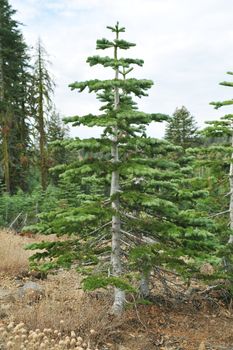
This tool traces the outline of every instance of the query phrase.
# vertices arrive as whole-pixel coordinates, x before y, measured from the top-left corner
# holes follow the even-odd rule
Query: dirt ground
[[[38,274],[29,273],[26,258],[29,254],[23,251],[24,244],[30,242],[34,239],[15,236],[8,232],[1,232],[0,261],[0,350],[11,349],[45,349],[132,350],[151,350],[155,349],[164,350],[233,350],[233,314],[229,295],[224,291],[218,292],[214,289],[205,287],[196,289],[193,293],[182,293],[178,289],[168,292],[156,282],[149,305],[137,304],[132,296],[127,297],[126,311],[121,319],[114,319],[108,312],[112,301],[110,291],[103,291],[84,293],[80,287],[80,278],[75,271],[61,271],[56,275],[50,275],[44,280]]]

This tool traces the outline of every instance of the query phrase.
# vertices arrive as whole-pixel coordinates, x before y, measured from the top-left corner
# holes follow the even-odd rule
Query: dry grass
[[[12,349],[16,350],[21,349],[72,349],[70,348],[84,349],[92,343],[96,344],[106,339],[109,329],[109,317],[108,313],[111,301],[106,294],[101,300],[97,300],[98,297],[96,293],[90,294],[84,294],[80,287],[80,279],[78,275],[75,271],[61,271],[56,275],[49,275],[47,280],[43,281],[39,280],[37,282],[45,291],[44,296],[37,300],[26,297],[12,301],[10,307],[10,316],[2,323],[0,339],[4,337],[4,349]],[[28,258],[34,252],[26,251],[24,248],[27,244],[44,240],[45,236],[27,237],[19,236],[5,230],[0,232],[0,238],[1,242],[0,249],[0,274],[1,282],[13,291],[16,287],[14,283],[14,277],[22,278],[22,284],[31,279],[20,273],[27,271],[29,267]],[[40,343],[38,343],[39,339],[34,333],[36,329],[41,335]],[[71,332],[79,336],[71,339]],[[83,341],[81,342],[77,337],[82,337]],[[57,239],[53,237],[49,237],[50,240]],[[33,339],[37,340],[33,346]],[[18,327],[23,321],[23,326]],[[2,345],[0,341],[0,350]],[[50,332],[46,331],[50,328]],[[45,345],[43,340],[45,338]]]
[[[21,236],[16,234],[12,231],[4,230],[0,230],[0,237],[0,269],[1,273],[6,273],[10,275],[14,275],[22,272],[29,268],[28,258],[35,252],[25,250],[24,247],[29,244],[45,240],[54,240],[56,236],[52,235],[48,237],[37,235],[34,237]]]
[[[23,238],[14,234],[13,232],[4,230],[6,231],[0,231],[0,243],[1,241],[0,250],[0,270],[2,273],[13,274],[20,272],[28,268],[28,258],[33,252],[25,251],[23,247],[27,244],[32,242],[32,239],[25,237]]]
[[[84,293],[80,288],[80,280],[76,271],[61,271],[56,275],[49,275],[47,280],[38,282],[44,288],[45,292],[44,296],[38,300],[25,297],[19,300],[15,300],[11,307],[11,315],[0,331],[4,334],[4,345],[10,342],[10,349],[16,350],[21,349],[51,349],[76,349],[81,350],[110,349],[106,347],[103,349],[102,344],[108,342],[109,336],[120,325],[124,319],[113,321],[109,313],[110,306],[112,301],[108,293]],[[22,323],[22,328],[27,330],[22,333],[28,337],[19,337],[21,334],[17,326],[15,331],[15,326]],[[8,327],[11,322],[14,322],[14,327]],[[47,340],[45,345],[43,339]],[[79,341],[81,336],[82,342]],[[72,337],[73,334],[77,335]]]
[[[72,331],[76,332],[84,338],[94,329],[96,334],[102,334],[103,338],[107,332],[109,321],[109,317],[108,312],[110,307],[111,301],[107,294],[101,294],[101,300],[97,299],[99,294],[93,293],[89,293],[85,294],[80,287],[80,282],[78,275],[75,271],[62,271],[57,275],[50,275],[47,280],[39,283],[45,288],[45,296],[36,302],[27,299],[15,303],[12,312],[14,316],[13,320],[17,323],[22,322],[30,329],[41,328],[39,329],[49,328],[56,329],[64,333],[68,334]]]

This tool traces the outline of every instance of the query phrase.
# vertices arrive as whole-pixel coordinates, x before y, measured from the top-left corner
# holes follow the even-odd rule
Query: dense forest
[[[143,67],[143,60],[125,55],[135,44],[126,40],[125,28],[118,24],[107,27],[109,38],[98,39],[95,46],[98,51],[108,51],[109,55],[96,55],[87,58],[87,63],[92,67],[99,65],[111,72],[106,80],[95,79],[93,70],[93,80],[70,82],[69,88],[78,94],[85,90],[96,95],[101,104],[100,110],[95,114],[79,115],[78,106],[76,116],[62,119],[53,103],[55,84],[51,76],[48,55],[39,38],[32,53],[22,35],[20,24],[14,19],[15,11],[6,0],[0,0],[0,147],[1,151],[0,176],[0,226],[20,232],[48,235],[54,234],[58,237],[53,241],[34,243],[26,248],[37,251],[30,259],[31,267],[47,273],[51,270],[75,268],[83,277],[83,289],[90,290],[109,287],[113,294],[112,314],[119,315],[123,312],[127,293],[131,293],[142,299],[149,299],[151,278],[160,278],[162,271],[172,271],[188,281],[192,277],[208,283],[212,281],[228,281],[230,291],[232,287],[233,196],[233,114],[219,115],[219,119],[207,123],[203,130],[199,129],[194,117],[185,106],[178,106],[171,117],[156,110],[146,114],[138,109],[136,100],[147,96],[154,81],[134,78],[134,66]],[[69,125],[77,128],[82,125],[89,127],[102,127],[102,133],[99,137],[86,139],[69,136]],[[165,138],[159,139],[147,136],[147,126],[153,123],[166,123]],[[233,100],[210,102],[216,109],[233,104]],[[202,268],[207,264],[212,268],[212,273],[206,274]],[[233,82],[223,81],[221,85],[233,88]]]

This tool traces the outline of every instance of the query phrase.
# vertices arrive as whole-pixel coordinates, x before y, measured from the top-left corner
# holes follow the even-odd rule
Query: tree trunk
[[[149,289],[149,285],[150,273],[143,273],[141,278],[140,285],[140,296],[143,298],[148,298],[150,293]]]
[[[112,207],[116,213],[112,218],[112,253],[111,257],[112,267],[113,276],[119,276],[122,274],[121,251],[121,243],[120,245],[121,237],[121,222],[120,218],[118,214],[120,204],[119,199],[115,198],[112,203]],[[119,289],[120,288],[115,288],[114,293],[114,303],[112,308],[114,315],[119,315],[123,310],[125,298],[125,292]],[[111,190],[111,196],[118,193],[119,189],[119,171],[112,171]],[[113,161],[115,164],[118,160],[118,152],[117,145],[113,145],[112,148]]]
[[[120,203],[119,202],[119,198],[116,197],[119,192],[119,171],[115,169],[112,173],[111,184],[111,196],[116,195],[112,203],[112,208],[115,212],[112,218],[112,252],[111,256],[112,270],[113,276],[120,277],[123,272],[121,258],[121,222],[119,214]],[[112,313],[118,316],[122,313],[124,305],[125,299],[125,292],[118,288],[114,288],[114,302],[112,308]],[[118,131],[117,126],[113,128],[114,133],[112,141],[112,147],[111,151],[113,164],[117,164],[119,162],[118,143]],[[119,105],[119,90],[116,86],[114,96],[114,109],[117,110]],[[116,67],[115,75],[115,79],[118,79],[119,71]],[[114,58],[117,59],[117,49],[115,46]],[[118,39],[118,32],[115,38]]]
[[[44,120],[44,114],[43,97],[44,93],[43,92],[43,75],[42,66],[41,47],[39,42],[38,52],[39,74],[39,90],[38,111],[38,122],[39,136],[40,158],[41,185],[43,190],[46,190],[47,186],[48,176],[47,157],[46,146],[46,138]]]
[[[231,159],[229,174],[229,178],[230,192],[230,202],[229,206],[230,222],[230,227],[232,231],[233,229],[233,154],[232,152]],[[233,242],[233,234],[231,234],[228,241],[228,244],[232,244]],[[233,130],[232,133],[231,142],[232,148],[233,146]]]
[[[4,94],[4,77],[3,66],[2,45],[0,40],[0,122],[2,141],[3,166],[4,174],[5,188],[8,193],[10,193],[10,181],[9,160],[9,132],[9,128],[7,124],[7,118],[5,110],[5,108],[3,105],[5,92]]]
[[[3,159],[4,177],[5,184],[5,188],[8,193],[10,193],[11,188],[10,187],[10,175],[9,162],[10,164],[9,155],[9,141],[8,143],[9,135],[9,129],[6,124],[5,126],[3,121],[2,128],[2,143]]]
[[[4,99],[4,83],[3,68],[3,64],[2,49],[2,45],[0,40],[0,102],[2,103]],[[1,109],[2,111],[2,106]]]

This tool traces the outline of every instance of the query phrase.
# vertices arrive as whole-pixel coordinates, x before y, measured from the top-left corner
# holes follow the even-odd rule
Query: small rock
[[[18,289],[18,294],[19,298],[23,298],[27,300],[29,303],[38,301],[39,300],[44,296],[44,288],[38,284],[34,282],[28,281],[30,282],[25,283],[23,286]]]

